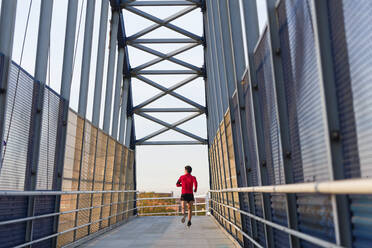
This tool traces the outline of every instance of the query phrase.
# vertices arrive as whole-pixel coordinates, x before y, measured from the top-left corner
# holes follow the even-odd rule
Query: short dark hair
[[[189,173],[193,172],[192,171],[192,167],[188,165],[186,167],[185,165],[185,170]]]

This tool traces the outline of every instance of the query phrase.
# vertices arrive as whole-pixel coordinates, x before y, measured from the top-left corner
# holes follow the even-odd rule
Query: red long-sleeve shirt
[[[196,178],[190,174],[184,174],[186,175],[182,175],[178,180],[176,186],[178,187],[182,187],[182,194],[193,194],[193,185],[196,193],[197,189],[197,185],[198,186]]]

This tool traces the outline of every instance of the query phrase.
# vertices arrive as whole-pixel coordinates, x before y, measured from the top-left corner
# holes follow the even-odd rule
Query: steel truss
[[[181,128],[178,126],[206,113],[206,107],[176,92],[177,89],[191,82],[200,77],[205,76],[204,69],[177,58],[176,56],[187,51],[203,44],[204,38],[199,36],[173,24],[171,22],[187,14],[196,9],[201,7],[201,1],[196,0],[180,1],[121,1],[120,6],[121,8],[153,22],[154,24],[147,27],[128,37],[124,37],[125,41],[125,45],[130,46],[158,57],[131,69],[130,68],[128,77],[137,79],[161,91],[161,92],[137,105],[130,108],[129,114],[135,114],[164,127],[146,136],[136,140],[135,145],[176,145],[207,144],[207,140]],[[185,8],[164,19],[160,19],[136,7],[142,7],[144,6],[163,6],[167,7],[172,6],[185,6]],[[145,108],[152,103],[167,95],[172,96],[191,106],[187,108],[173,108],[168,106],[163,108]],[[161,82],[156,82],[148,78],[146,75],[177,75],[179,74],[184,75],[189,74],[190,76],[168,88],[162,85]],[[186,37],[184,38],[173,38],[145,39],[141,37],[152,32],[161,27],[165,27]],[[191,141],[148,141],[151,139],[169,130],[172,130],[182,134],[192,139]],[[174,123],[169,123],[150,115],[149,113],[191,113],[190,115]],[[174,44],[176,43],[186,44],[184,46],[169,53],[163,53],[147,46],[144,44]],[[186,68],[182,70],[147,70],[147,68],[163,61],[168,61]]]

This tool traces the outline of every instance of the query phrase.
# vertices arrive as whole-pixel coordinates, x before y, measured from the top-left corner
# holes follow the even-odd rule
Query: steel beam
[[[201,142],[206,142],[205,139],[202,138],[189,132],[177,127],[170,124],[159,119],[144,113],[136,113],[140,116],[152,121],[168,128],[180,133],[193,139],[197,140]]]
[[[167,60],[174,63],[195,71],[199,73],[201,73],[201,68],[198,67],[174,57],[175,56],[193,48],[199,45],[198,43],[192,43],[188,45],[187,45],[167,54],[165,54],[145,46],[138,44],[133,44],[132,46],[138,49],[159,57],[136,67],[132,69],[135,72],[137,72],[151,66],[156,64],[165,60]]]
[[[78,112],[81,117],[86,118],[87,102],[88,98],[89,82],[90,69],[91,59],[92,41],[93,31],[94,18],[95,6],[95,0],[87,1],[86,14],[84,34],[83,53],[81,69],[81,77],[80,84],[79,99]]]
[[[118,54],[116,78],[116,82],[114,94],[114,100],[113,113],[111,134],[116,140],[118,135],[119,116],[121,97],[121,93],[123,77],[124,54],[124,49],[125,48],[120,48]]]
[[[193,70],[142,70],[136,73],[133,73],[134,76],[141,75],[169,75],[174,74],[172,75],[187,74],[196,74],[200,76],[200,73],[197,72]]]
[[[262,115],[260,107],[259,94],[258,90],[260,90],[258,84],[256,77],[254,63],[254,49],[256,45],[259,35],[256,1],[242,1],[243,5],[243,9],[245,24],[245,38],[247,47],[248,57],[248,64],[249,76],[250,80],[249,91],[251,91],[253,104],[254,118],[256,132],[259,162],[258,178],[260,179],[260,184],[265,185],[267,184],[267,173],[266,162],[264,154],[264,133],[262,119]],[[270,200],[268,195],[262,193],[262,204],[263,208],[264,218],[269,220],[271,219],[270,206]],[[265,232],[266,242],[268,247],[273,247],[274,244],[273,239],[273,232],[270,226],[265,225]]]
[[[121,144],[124,144],[124,138],[126,126],[127,116],[127,111],[128,95],[130,80],[130,78],[124,78],[122,92],[120,111],[120,123],[119,140]]]
[[[136,144],[142,143],[147,140],[159,135],[171,129],[172,128],[166,127],[163,128],[146,136],[136,141]],[[172,126],[176,127],[184,123],[197,117],[201,115],[203,113],[197,113],[182,119],[176,122],[171,124]]]
[[[40,10],[39,27],[37,47],[34,78],[40,83],[38,87],[34,87],[34,94],[36,97],[35,104],[33,107],[33,111],[34,111],[31,125],[30,134],[33,138],[33,141],[29,143],[28,150],[27,174],[25,181],[25,190],[36,190],[37,178],[37,172],[39,161],[42,124],[43,109],[45,85],[48,65],[50,39],[51,21],[52,18],[53,0],[42,0]],[[25,241],[27,242],[32,241],[33,225],[33,221],[28,221],[26,225]],[[27,216],[29,217],[34,216],[35,201],[35,197],[29,197]]]
[[[192,6],[197,5],[197,3],[190,1],[184,1],[178,0],[180,1],[133,1],[135,2],[128,1],[124,1],[121,3],[121,7],[124,8],[127,6],[142,6],[140,7],[147,6]]]
[[[205,143],[198,141],[148,141],[141,143],[135,145],[205,145]]]
[[[153,31],[158,28],[162,27],[164,25],[156,23],[142,30],[127,38],[128,41],[132,41],[148,33]],[[178,18],[187,14],[196,9],[197,9],[197,6],[193,6],[186,8],[174,14],[163,20],[163,24],[166,23],[168,23]]]
[[[198,112],[202,113],[204,112],[199,109],[195,108],[141,108],[133,111],[136,113],[147,112],[164,112],[168,113],[175,112]]]
[[[206,108],[199,104],[177,93],[173,91],[170,91],[165,87],[147,78],[140,75],[137,75],[137,78],[146,83],[162,91],[167,93],[167,94],[171,95],[176,98],[201,110],[203,110]]]
[[[128,45],[137,44],[144,44],[148,43],[151,44],[161,44],[180,43],[198,43],[198,41],[192,39],[186,38],[149,38],[147,39],[142,39],[128,40],[127,43]]]
[[[69,1],[68,5],[65,38],[64,51],[61,86],[61,90],[60,90],[63,100],[60,101],[60,111],[59,116],[62,117],[58,120],[57,139],[55,155],[56,161],[56,169],[54,175],[53,186],[53,190],[62,190],[62,181],[66,144],[67,128],[71,85],[73,73],[73,63],[74,51],[76,28],[76,22],[78,5],[78,1]],[[59,215],[54,218],[53,232],[55,233],[58,231]],[[60,196],[56,196],[55,208],[55,212],[60,212]],[[57,242],[57,238],[53,238],[52,245],[56,246]]]
[[[112,100],[113,83],[114,77],[115,60],[116,52],[116,46],[118,34],[119,16],[119,12],[115,10],[115,11],[112,12],[112,18],[110,28],[109,58],[108,60],[106,88],[105,103],[104,115],[103,130],[107,133],[109,133],[110,127]]]
[[[2,159],[3,143],[4,138],[3,134],[5,129],[5,123],[7,104],[8,77],[9,68],[11,61],[13,46],[14,31],[17,5],[17,0],[4,0],[1,5],[0,28],[1,32],[9,35],[0,35],[0,54],[4,55],[2,63],[0,69],[1,73],[0,74],[0,163],[1,163]],[[0,165],[0,173],[1,169],[2,163]]]
[[[124,144],[126,147],[130,147],[132,135],[133,121],[133,116],[128,116],[126,124],[125,135]]]
[[[152,97],[138,105],[134,107],[134,110],[140,109],[153,102],[166,95],[170,92],[174,91],[179,88],[185,85],[190,82],[199,77],[198,75],[193,75],[189,77],[176,84],[164,91]],[[198,109],[200,109],[199,107]]]
[[[277,22],[276,9],[276,0],[266,0],[268,19],[268,32],[270,39],[271,48],[270,48],[272,56],[271,58],[273,66],[273,80],[275,83],[275,89],[278,108],[278,112],[280,132],[280,136],[283,154],[281,155],[283,158],[283,164],[285,183],[289,184],[293,183],[293,162],[291,159],[291,152],[289,124],[285,92],[283,72],[282,62],[279,51],[280,51],[279,23]],[[298,229],[297,209],[296,198],[295,194],[286,194],[286,211],[288,227],[294,229]],[[300,240],[295,235],[290,235],[290,243],[291,247],[300,247]]]
[[[172,30],[190,38],[198,41],[202,38],[184,29],[170,23],[170,22],[162,20],[156,17],[138,9],[133,7],[127,6],[125,9],[144,18],[154,22],[160,25],[168,28]]]
[[[92,118],[92,122],[94,126],[99,127],[100,114],[101,106],[102,88],[103,74],[104,64],[105,50],[106,40],[107,28],[108,12],[109,0],[101,0],[101,11],[100,16],[99,35],[98,44],[97,57],[96,66],[95,83],[93,103]]]
[[[340,136],[341,125],[339,117],[335,76],[333,61],[331,32],[330,28],[328,8],[329,8],[327,1],[312,0],[311,3],[313,8],[311,8],[314,21],[313,22],[315,40],[315,44],[317,51],[317,61],[320,66],[320,77],[323,87],[327,117],[328,136],[332,160],[332,165],[330,169],[331,180],[339,180],[345,178],[344,171],[344,162],[342,144]],[[346,195],[333,195],[332,198],[333,214],[335,229],[336,243],[345,247],[352,247],[352,243],[353,239],[352,235],[350,206],[348,198]]]

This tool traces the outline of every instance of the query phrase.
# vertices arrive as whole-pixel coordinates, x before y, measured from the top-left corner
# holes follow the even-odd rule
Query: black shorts
[[[181,197],[181,199],[179,200],[189,202],[191,201],[194,201],[194,195],[192,194],[182,194]]]

